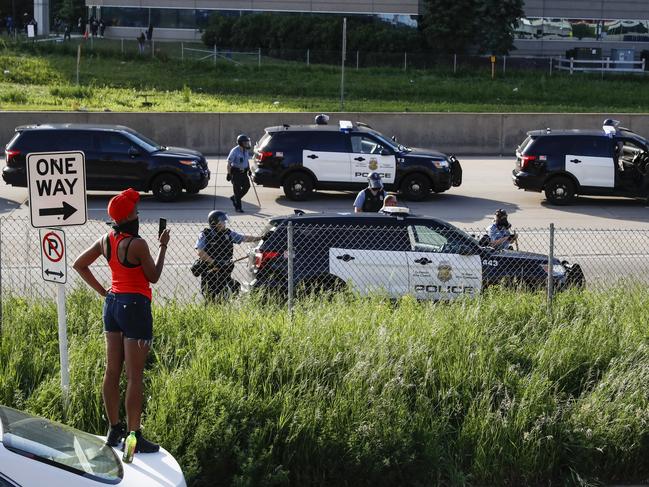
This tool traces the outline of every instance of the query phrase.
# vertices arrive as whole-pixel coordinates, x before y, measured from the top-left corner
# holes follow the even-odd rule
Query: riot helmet
[[[381,177],[379,173],[375,172],[371,172],[368,176],[368,184],[370,189],[379,189],[379,190],[383,188],[383,185]]]
[[[227,213],[218,210],[214,210],[209,213],[208,218],[208,222],[211,228],[215,228],[219,223],[225,225],[227,224],[228,218]]]
[[[245,149],[250,149],[251,147],[251,141],[250,137],[245,134],[239,134],[237,138],[237,144]]]
[[[511,226],[508,221],[508,215],[505,209],[498,209],[495,214],[495,222],[497,226],[509,229]]]
[[[329,120],[329,116],[325,114],[320,114],[315,117],[315,123],[318,125],[325,125],[327,124]]]

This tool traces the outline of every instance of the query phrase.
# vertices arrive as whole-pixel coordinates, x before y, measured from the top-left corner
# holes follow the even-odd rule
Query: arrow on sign
[[[59,271],[60,272],[51,271],[48,269],[46,269],[45,272],[48,276],[50,275],[54,275],[60,277],[58,278],[63,278],[63,272]]]
[[[63,215],[63,220],[65,220],[75,213],[77,209],[66,202],[63,202],[62,207],[58,208],[45,208],[39,209],[39,216],[46,216]]]

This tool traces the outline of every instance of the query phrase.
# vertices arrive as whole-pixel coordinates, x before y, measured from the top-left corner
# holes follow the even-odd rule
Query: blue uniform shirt
[[[207,243],[207,237],[204,230],[200,234],[198,239],[195,245],[195,249],[201,250],[205,250]],[[244,242],[244,236],[238,233],[233,231],[229,231],[230,240],[236,244],[240,244]]]
[[[492,242],[501,238],[512,235],[509,229],[503,227],[499,227],[496,223],[494,223],[487,228],[487,232],[491,241]],[[496,249],[508,249],[510,246],[510,242],[507,240],[494,247]]]
[[[234,168],[244,171],[249,170],[249,158],[250,156],[247,150],[242,148],[242,147],[238,145],[230,151],[227,159],[229,164]]]

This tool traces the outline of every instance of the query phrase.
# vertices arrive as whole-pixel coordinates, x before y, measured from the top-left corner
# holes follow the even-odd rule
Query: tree
[[[505,54],[513,48],[514,26],[517,20],[523,16],[523,0],[425,0],[422,14],[419,26],[429,48],[438,53],[456,53],[461,54],[473,50],[483,53]]]

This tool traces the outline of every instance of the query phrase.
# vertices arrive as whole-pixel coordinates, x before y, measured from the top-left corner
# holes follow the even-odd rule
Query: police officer
[[[384,199],[386,195],[380,175],[376,172],[371,172],[368,177],[368,188],[365,189],[359,192],[353,204],[355,213],[368,212],[377,212],[382,208]]]
[[[237,146],[230,151],[227,161],[227,174],[226,179],[232,182],[233,190],[233,194],[230,198],[236,211],[243,214],[242,203],[242,199],[246,194],[250,188],[250,183],[249,176],[251,175],[249,163],[251,144],[250,138],[244,134],[240,134],[237,138]]]
[[[495,249],[499,250],[506,249],[511,249],[511,242],[515,241],[517,237],[516,234],[510,231],[511,225],[508,221],[508,217],[507,212],[503,209],[497,209],[493,223],[487,229],[488,234],[490,241],[489,245]]]
[[[227,228],[228,215],[222,211],[214,210],[208,214],[209,227],[204,229],[200,234],[195,246],[198,254],[199,261],[204,264],[201,269],[201,290],[205,299],[210,301],[222,296],[226,291],[235,292],[239,290],[239,283],[231,278],[231,274],[234,268],[233,256],[234,250],[234,244],[240,244],[244,242],[260,241],[260,237],[243,235]]]

